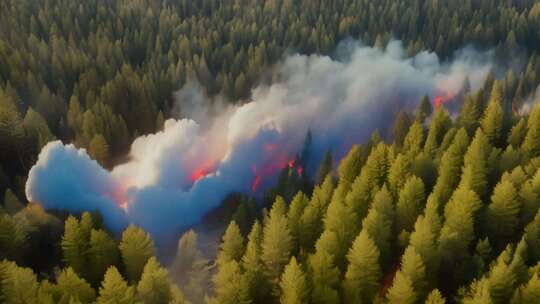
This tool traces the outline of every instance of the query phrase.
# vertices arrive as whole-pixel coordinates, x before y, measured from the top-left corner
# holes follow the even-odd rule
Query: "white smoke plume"
[[[276,68],[273,83],[256,87],[247,103],[239,107],[226,106],[217,114],[196,105],[207,102],[203,94],[198,94],[197,86],[188,86],[177,94],[193,109],[194,116],[203,124],[191,119],[167,120],[163,131],[136,139],[132,144],[129,162],[116,167],[110,172],[102,168],[87,156],[85,150],[55,142],[50,143],[43,148],[35,165],[30,171],[26,187],[27,198],[48,208],[64,209],[74,212],[97,209],[102,212],[106,225],[116,231],[131,223],[141,226],[159,240],[175,237],[184,229],[198,222],[204,214],[218,206],[225,197],[234,192],[249,193],[257,191],[272,182],[272,178],[301,150],[307,130],[311,130],[313,135],[311,167],[321,159],[324,152],[330,148],[339,159],[353,144],[364,141],[375,129],[389,124],[395,113],[401,109],[412,109],[423,95],[438,96],[457,96],[467,78],[473,90],[481,85],[491,67],[490,55],[463,49],[452,62],[441,63],[434,53],[424,52],[407,59],[400,41],[393,41],[383,50],[349,42],[341,45],[336,53],[337,57],[295,55],[287,56]]]

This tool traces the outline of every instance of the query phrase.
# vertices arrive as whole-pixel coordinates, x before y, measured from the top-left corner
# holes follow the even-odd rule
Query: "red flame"
[[[195,182],[208,175],[216,171],[216,166],[214,162],[207,162],[202,164],[196,168],[191,172],[190,178],[192,182]]]
[[[448,92],[439,92],[437,96],[433,99],[433,103],[435,107],[435,108],[439,108],[442,105],[446,104],[450,102],[454,99],[455,96],[452,94]]]

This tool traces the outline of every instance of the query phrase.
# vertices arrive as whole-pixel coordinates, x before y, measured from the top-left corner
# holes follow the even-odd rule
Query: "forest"
[[[540,108],[535,95],[540,81],[540,2],[533,0],[510,1],[502,0],[336,0],[112,0],[67,1],[0,0],[0,215],[0,303],[50,303],[328,303],[540,303]],[[132,224],[118,235],[108,230],[99,212],[68,213],[62,210],[46,210],[37,202],[28,201],[24,190],[28,174],[46,143],[57,139],[87,150],[90,157],[107,169],[123,162],[134,139],[161,130],[167,119],[182,116],[184,105],[176,103],[175,93],[191,81],[198,82],[208,97],[219,96],[234,106],[248,101],[253,87],[273,81],[268,74],[288,53],[332,55],[338,43],[353,38],[375,48],[383,48],[393,39],[401,40],[409,57],[428,50],[447,60],[464,46],[491,51],[500,68],[489,73],[478,91],[466,90],[450,104],[434,104],[431,95],[418,100],[415,110],[402,109],[384,130],[374,131],[369,141],[356,143],[341,160],[329,151],[312,177],[292,166],[283,168],[275,185],[259,200],[241,193],[232,195],[216,210],[205,217],[200,225],[223,226],[218,244],[208,245],[204,231],[188,230],[173,244],[174,252],[163,255],[149,233]]]

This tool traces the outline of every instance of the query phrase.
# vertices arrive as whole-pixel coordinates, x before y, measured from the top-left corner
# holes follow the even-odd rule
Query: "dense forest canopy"
[[[532,0],[513,1],[499,0],[412,1],[400,0],[285,0],[281,1],[143,0],[132,1],[0,0],[0,202],[0,303],[476,303],[540,303],[540,107],[533,102],[540,79],[540,2]],[[123,160],[133,139],[161,129],[166,118],[173,117],[174,93],[191,81],[199,82],[208,96],[221,95],[234,105],[249,99],[251,89],[266,78],[267,72],[288,53],[333,55],[337,44],[345,38],[357,39],[368,45],[383,49],[392,38],[402,40],[409,56],[430,49],[446,60],[465,45],[491,51],[506,70],[490,73],[480,89],[455,98],[456,105],[434,105],[428,96],[420,101],[415,111],[403,111],[387,124],[393,136],[383,139],[376,131],[369,141],[355,144],[343,159],[334,161],[331,152],[322,161],[316,176],[307,176],[293,167],[287,167],[262,203],[241,195],[233,196],[205,222],[227,222],[216,258],[201,251],[200,236],[193,229],[182,234],[173,257],[161,261],[153,239],[144,230],[131,225],[118,236],[107,230],[99,213],[66,214],[60,211],[45,211],[38,203],[25,201],[25,178],[44,144],[56,138],[87,149],[91,157],[107,168]]]

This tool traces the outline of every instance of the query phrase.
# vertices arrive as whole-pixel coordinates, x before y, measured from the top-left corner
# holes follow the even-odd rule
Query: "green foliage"
[[[292,257],[289,263],[285,268],[281,280],[280,284],[281,290],[281,296],[280,303],[285,304],[299,304],[308,302],[309,293],[308,284],[306,280],[305,276],[300,266],[297,262],[295,257]]]
[[[115,267],[111,265],[107,270],[105,274],[99,290],[99,295],[97,299],[97,303],[100,304],[116,303],[117,304],[131,304],[135,302],[135,291],[134,287],[130,287]]]
[[[292,248],[292,239],[290,230],[287,224],[287,219],[284,213],[283,206],[278,199],[271,210],[269,216],[263,230],[263,237],[261,246],[262,250],[262,260],[265,267],[265,273],[275,293],[278,294],[277,290],[280,276],[285,266],[289,260]]]
[[[233,221],[231,221],[224,234],[219,253],[218,258],[219,263],[226,263],[230,261],[239,261],[242,256],[244,252],[244,241],[239,228],[237,224]]]
[[[418,216],[424,208],[423,204],[425,200],[424,185],[420,178],[413,176],[408,179],[399,194],[399,200],[397,201],[396,212],[397,230],[400,231],[402,230],[411,231]]]
[[[148,234],[138,227],[130,226],[122,233],[122,239],[119,246],[123,263],[125,267],[127,278],[132,282],[138,282],[149,259],[155,255],[153,241]]]
[[[352,246],[347,255],[347,259],[349,263],[347,269],[343,283],[343,287],[346,303],[370,303],[378,290],[381,273],[381,269],[379,265],[379,250],[371,238],[366,230],[363,230],[354,241]]]
[[[147,262],[142,273],[140,280],[137,285],[137,294],[144,304],[166,304],[171,302],[174,298],[173,292],[171,286],[168,275],[168,271],[160,266],[155,257],[150,257]]]

